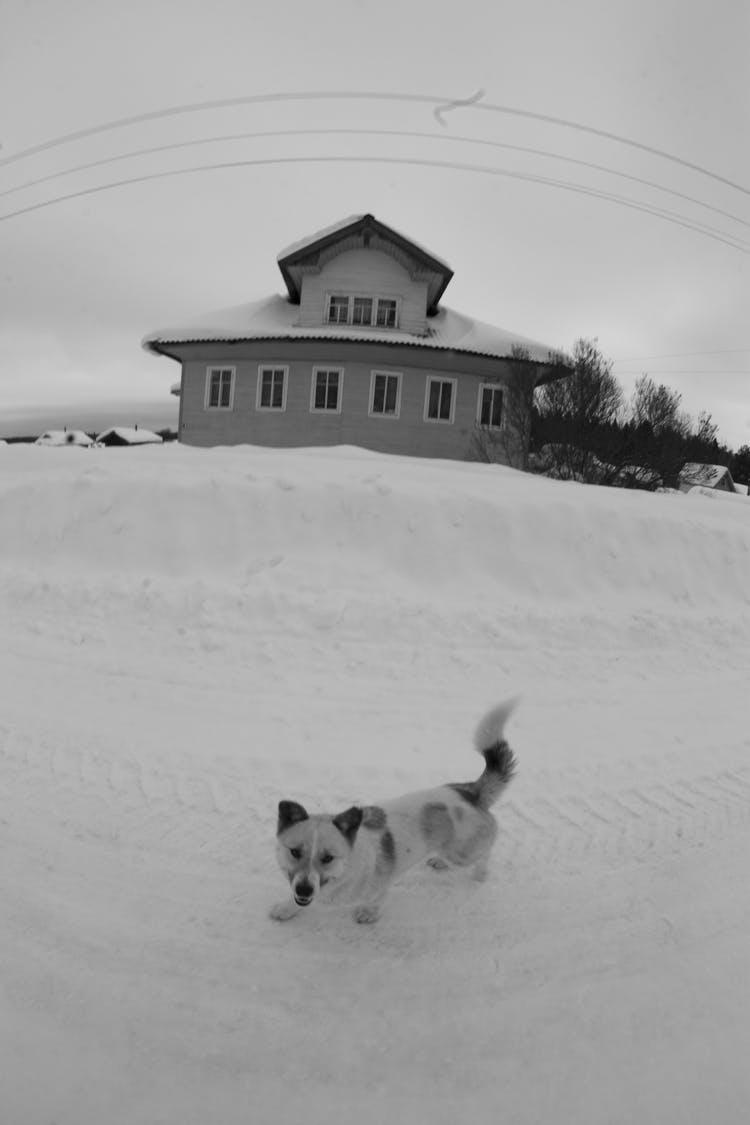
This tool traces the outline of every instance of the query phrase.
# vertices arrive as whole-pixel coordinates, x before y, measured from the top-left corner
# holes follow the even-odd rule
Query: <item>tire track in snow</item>
[[[269,779],[255,781],[235,774],[172,768],[162,761],[152,764],[132,754],[108,758],[107,747],[62,735],[33,738],[0,724],[0,767],[3,792],[13,805],[23,799],[85,834],[89,823],[96,826],[95,836],[106,822],[114,838],[142,851],[155,848],[226,862],[245,854],[255,840],[266,841],[272,831],[275,805],[280,788]],[[526,866],[562,860],[583,862],[593,853],[616,865],[651,851],[701,844],[746,829],[750,823],[750,767],[680,778],[671,787],[663,780],[613,791],[564,789],[543,793],[515,790],[497,809],[502,854]],[[577,777],[568,771],[565,776],[568,787]]]

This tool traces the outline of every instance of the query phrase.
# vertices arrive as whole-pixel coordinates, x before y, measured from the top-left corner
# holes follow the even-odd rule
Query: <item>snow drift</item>
[[[750,1035],[748,847],[750,843],[750,740],[747,727],[747,669],[750,656],[749,510],[694,495],[638,494],[543,480],[488,466],[401,459],[352,450],[196,450],[167,445],[130,451],[4,447],[0,452],[0,683],[0,796],[2,1121],[91,1125],[328,1122],[533,1123],[703,1125],[744,1123],[750,1091],[745,1046]],[[277,801],[288,797],[330,811],[477,774],[471,734],[486,708],[521,691],[507,734],[518,760],[518,775],[497,810],[501,829],[488,883],[470,886],[460,873],[414,872],[392,890],[377,927],[356,926],[346,914],[309,912],[284,926],[270,922],[267,908],[284,893],[273,852]]]

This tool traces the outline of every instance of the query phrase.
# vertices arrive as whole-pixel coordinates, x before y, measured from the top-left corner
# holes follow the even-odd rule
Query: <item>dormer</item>
[[[369,214],[350,218],[293,245],[279,255],[278,262],[291,302],[300,306],[299,327],[336,326],[343,334],[396,335],[401,332],[425,336],[428,331],[427,318],[438,312],[438,304],[454,273],[446,264]]]

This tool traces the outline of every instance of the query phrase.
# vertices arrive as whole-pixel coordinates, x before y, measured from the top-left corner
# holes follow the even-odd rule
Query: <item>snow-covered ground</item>
[[[746,1122],[750,1099],[750,707],[750,507],[676,494],[637,494],[531,478],[497,467],[392,458],[358,451],[193,450],[170,445],[127,452],[9,446],[0,450],[0,888],[0,1120],[5,1125],[262,1125],[359,1123],[624,1125]],[[479,773],[470,735],[484,708],[518,691],[523,699],[508,729],[520,771],[498,812],[501,830],[488,882],[479,886],[457,872],[415,871],[394,888],[375,927],[311,908],[286,925],[269,921],[267,910],[285,891],[274,857],[275,806],[283,796],[325,811]]]

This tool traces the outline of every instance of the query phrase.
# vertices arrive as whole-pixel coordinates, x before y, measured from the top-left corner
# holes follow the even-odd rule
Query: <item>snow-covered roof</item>
[[[332,238],[369,219],[382,228],[397,234],[392,228],[388,228],[377,220],[371,214],[362,213],[350,216],[292,243],[278,254],[277,261],[281,262],[286,258],[294,256]],[[399,236],[404,242],[408,242],[413,248],[423,255],[430,258],[446,270],[452,272],[449,264],[417,242],[400,234]]]
[[[686,463],[680,473],[680,478],[683,482],[713,488],[728,474],[731,482],[731,474],[726,466],[696,463]]]
[[[130,445],[154,443],[162,443],[163,439],[160,435],[146,429],[125,427],[111,427],[97,436],[97,443],[105,444],[112,441]]]
[[[49,446],[83,446],[87,447],[92,445],[93,441],[84,431],[74,430],[47,430],[37,438],[35,444]]]
[[[734,488],[735,492],[741,495],[748,496],[749,492],[749,488],[748,484],[744,484],[736,482],[734,482]]]
[[[144,347],[157,352],[168,345],[207,342],[235,342],[243,340],[276,339],[293,339],[357,341],[455,351],[496,358],[510,358],[514,348],[526,348],[530,359],[540,362],[551,362],[551,356],[558,354],[549,346],[478,320],[444,306],[433,316],[427,319],[427,333],[422,335],[390,329],[336,325],[320,325],[302,328],[299,324],[300,308],[279,294],[256,301],[221,309],[189,322],[164,328],[149,334],[141,341]]]

